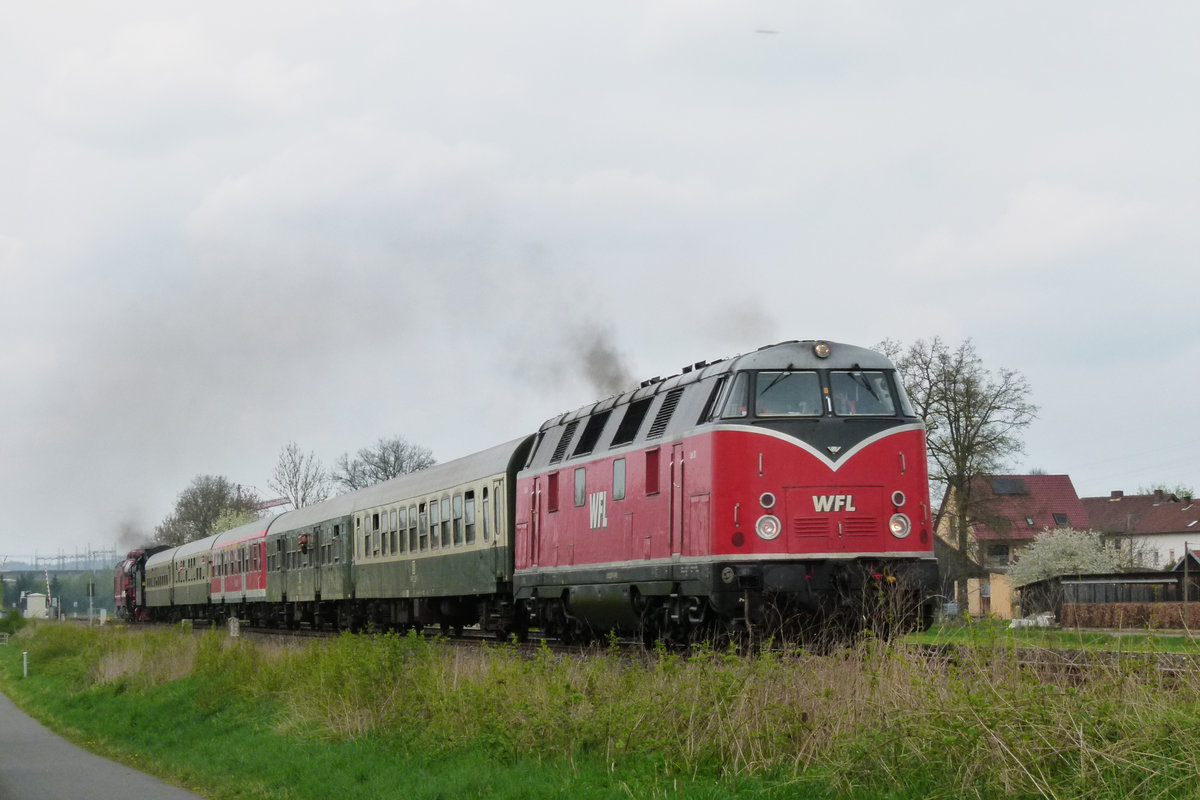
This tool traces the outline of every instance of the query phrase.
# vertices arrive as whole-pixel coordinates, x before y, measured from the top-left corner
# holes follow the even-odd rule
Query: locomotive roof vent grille
[[[662,435],[666,428],[685,388],[679,387],[668,392],[647,434],[648,440]]]
[[[565,455],[570,442],[579,424],[579,420],[573,420],[564,428],[562,436],[558,443],[550,461],[551,465],[561,462]]]

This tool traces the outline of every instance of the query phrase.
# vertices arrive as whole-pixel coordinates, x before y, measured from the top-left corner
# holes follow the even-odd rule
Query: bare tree
[[[267,483],[269,487],[287,499],[297,509],[326,499],[330,496],[331,478],[313,452],[303,453],[293,440],[283,447],[271,478]]]
[[[1038,407],[1029,401],[1031,389],[1026,379],[1017,371],[1002,368],[994,373],[984,367],[970,338],[952,350],[939,336],[930,341],[919,340],[907,347],[889,340],[876,347],[894,360],[915,408],[926,425],[931,479],[951,500],[939,513],[949,513],[952,533],[959,552],[970,558],[970,524],[982,516],[979,499],[971,495],[975,477],[999,472],[1008,459],[1024,450],[1020,433],[1037,417]],[[960,596],[966,596],[965,576],[958,576]]]
[[[157,543],[175,546],[209,536],[221,531],[217,523],[227,511],[239,514],[245,511],[253,514],[260,501],[256,493],[244,489],[221,476],[203,475],[195,478],[189,486],[178,496],[174,512],[166,518],[155,530],[155,539]]]
[[[362,448],[352,460],[347,453],[338,459],[331,477],[347,491],[359,489],[405,474],[425,469],[437,463],[429,448],[409,443],[401,435],[389,439],[381,438],[373,448]]]

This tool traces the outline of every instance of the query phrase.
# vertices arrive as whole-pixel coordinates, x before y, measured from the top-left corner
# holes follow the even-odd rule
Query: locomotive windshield
[[[719,403],[721,417],[726,419],[747,417],[752,414],[758,418],[817,418],[829,414],[845,417],[914,415],[911,405],[899,384],[889,380],[888,373],[881,370],[792,370],[788,369],[738,373]]]
[[[818,373],[814,371],[796,371],[782,372],[765,371],[758,373],[755,406],[755,414],[760,417],[771,416],[818,416],[822,414],[821,391]]]
[[[895,415],[896,405],[885,374],[880,371],[850,371],[830,371],[830,384],[833,401],[833,412],[840,416]]]

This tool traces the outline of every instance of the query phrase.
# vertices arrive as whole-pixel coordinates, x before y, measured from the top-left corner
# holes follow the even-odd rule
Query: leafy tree
[[[1166,495],[1172,495],[1177,498],[1190,497],[1195,497],[1192,487],[1181,483],[1171,486],[1164,482],[1138,487],[1136,494],[1141,495],[1149,495],[1153,494],[1157,491],[1161,491]]]
[[[325,500],[329,497],[331,486],[331,478],[320,462],[312,452],[302,453],[293,440],[283,447],[268,486],[287,499],[296,509]]]
[[[1014,587],[1061,575],[1114,573],[1122,569],[1122,557],[1118,549],[1104,545],[1101,534],[1090,530],[1078,530],[1070,528],[1045,529],[1037,535],[1032,543],[1020,551],[1017,561],[1007,573],[1008,580]]]
[[[195,478],[189,486],[178,497],[174,511],[156,528],[154,538],[157,543],[174,546],[210,536],[223,530],[218,524],[221,519],[227,524],[230,518],[222,515],[228,513],[253,515],[260,501],[256,493],[245,490],[221,476],[203,475]]]
[[[401,435],[389,439],[381,438],[373,448],[361,448],[353,460],[345,453],[339,458],[333,472],[332,479],[347,491],[357,490],[398,476],[425,469],[437,463],[429,448],[409,443]]]
[[[1039,408],[1029,400],[1031,389],[1026,379],[1017,371],[1002,368],[994,372],[984,367],[970,338],[954,349],[937,336],[930,341],[919,340],[906,347],[889,339],[876,347],[894,360],[916,411],[926,424],[931,482],[953,500],[939,513],[950,514],[950,526],[958,551],[971,558],[970,524],[982,516],[981,501],[971,493],[975,477],[1000,472],[1007,459],[1023,451],[1020,433],[1035,419]],[[966,575],[956,575],[960,596],[966,596]]]

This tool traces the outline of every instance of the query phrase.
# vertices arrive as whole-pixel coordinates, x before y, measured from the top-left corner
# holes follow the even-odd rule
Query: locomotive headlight
[[[900,508],[906,503],[906,495],[901,491],[898,490],[892,493],[892,502],[895,507]]]
[[[814,344],[813,349],[814,355],[822,359],[827,358],[830,354],[830,347],[828,343],[823,341],[821,341]]]
[[[769,492],[764,492],[760,498],[760,504],[765,509],[769,509],[775,506],[776,500],[775,496]]]
[[[781,524],[778,518],[772,515],[764,515],[757,520],[755,528],[757,535],[764,540],[768,541],[776,539],[779,535],[781,531]]]
[[[897,513],[892,516],[889,522],[889,528],[893,536],[899,539],[907,537],[911,532],[911,522],[907,516],[903,514]]]

